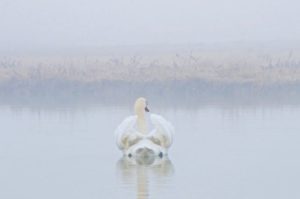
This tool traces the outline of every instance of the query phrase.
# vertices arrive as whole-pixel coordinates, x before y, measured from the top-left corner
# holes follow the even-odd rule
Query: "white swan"
[[[136,100],[134,107],[135,115],[125,118],[123,122],[118,126],[115,132],[117,144],[120,150],[122,150],[124,154],[129,157],[133,156],[138,157],[158,156],[161,157],[167,154],[167,150],[171,145],[173,140],[172,135],[174,131],[172,124],[167,121],[162,117],[158,115],[154,114],[148,114],[149,110],[147,106],[147,102],[146,99],[141,97]]]

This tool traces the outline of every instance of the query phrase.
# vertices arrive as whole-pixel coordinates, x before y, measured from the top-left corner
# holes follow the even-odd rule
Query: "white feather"
[[[125,118],[121,124],[119,125],[115,131],[116,140],[117,142],[117,146],[122,150],[126,150],[129,146],[127,145],[131,142],[129,141],[134,141],[137,137],[141,137],[142,135],[134,127],[136,124],[137,116],[128,116],[130,117]]]
[[[143,134],[139,132],[136,127],[137,125],[137,116],[130,116],[123,120],[123,121],[118,127],[115,132],[116,137],[117,145],[123,151],[125,155],[129,153],[134,154],[137,149],[146,147],[152,150],[156,153],[162,152],[163,154],[167,153],[167,149],[172,145],[173,139],[174,128],[172,124],[167,121],[161,116],[154,114],[150,114],[149,118],[146,121],[149,128],[147,134]]]
[[[173,140],[174,128],[172,124],[166,120],[161,116],[156,114],[151,114],[150,117],[151,121],[153,124],[154,128],[147,137],[157,139],[161,142],[160,146],[161,145],[166,148],[169,148],[172,144]]]

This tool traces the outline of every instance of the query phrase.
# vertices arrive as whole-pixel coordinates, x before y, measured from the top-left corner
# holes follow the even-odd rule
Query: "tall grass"
[[[39,101],[44,101],[48,104],[65,101],[67,104],[85,99],[94,102],[102,101],[108,104],[129,103],[135,98],[142,95],[154,100],[164,100],[169,103],[174,102],[190,104],[193,108],[201,101],[206,103],[223,102],[227,101],[231,103],[244,102],[285,102],[300,103],[300,49],[284,49],[216,48],[210,49],[201,48],[190,50],[177,48],[176,50],[160,51],[148,53],[137,51],[129,53],[100,53],[96,52],[83,55],[84,53],[55,55],[0,56],[0,103],[14,103],[26,102],[35,104]]]
[[[147,82],[162,82],[178,80],[198,80],[219,83],[240,83],[267,84],[277,84],[294,83],[300,81],[300,51],[283,50],[281,51],[267,51],[242,49],[236,50],[208,50],[188,51],[173,53],[166,52],[161,54],[145,54],[110,56],[97,55],[83,56],[25,56],[4,56],[0,57],[0,84],[5,82],[18,81],[26,82],[55,80],[82,83],[97,83],[105,81]]]

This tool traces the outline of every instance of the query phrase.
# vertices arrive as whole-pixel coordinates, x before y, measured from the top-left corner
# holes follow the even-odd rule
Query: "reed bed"
[[[133,53],[124,53],[116,54],[110,53],[70,54],[38,55],[0,56],[0,103],[22,103],[26,102],[34,104],[41,101],[50,104],[55,101],[68,103],[79,101],[105,102],[105,104],[130,102],[138,96],[146,96],[157,100],[158,95],[160,100],[171,101],[175,98],[179,101],[195,105],[199,103],[222,103],[226,102],[235,103],[271,102],[299,103],[300,99],[300,50],[292,49],[279,50],[245,49],[235,48],[237,49],[205,49],[168,51],[147,53],[137,51]]]
[[[28,82],[32,81],[55,80],[82,83],[99,83],[105,81],[147,82],[157,82],[197,80],[219,83],[251,83],[261,85],[295,83],[300,81],[300,51],[267,52],[255,51],[237,51],[223,51],[196,51],[172,53],[167,53],[155,55],[145,55],[141,54],[131,55],[107,56],[87,55],[83,56],[79,55],[75,56],[4,56],[0,57],[0,84],[5,82],[16,81]]]

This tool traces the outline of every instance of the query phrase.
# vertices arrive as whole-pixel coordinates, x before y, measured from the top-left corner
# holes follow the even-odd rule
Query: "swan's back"
[[[138,116],[130,116],[126,118],[125,118],[117,128],[115,131],[116,142],[118,147],[122,150],[126,150],[130,145],[133,145],[129,142],[133,142],[134,138],[134,137],[137,133],[136,129],[134,127],[136,123],[137,117]]]
[[[123,151],[125,155],[133,156],[138,155],[139,151],[143,151],[144,149],[148,149],[152,150],[154,154],[158,155],[167,153],[167,149],[170,147],[173,141],[173,135],[174,129],[173,125],[163,118],[162,116],[154,114],[148,114],[145,121],[148,127],[148,131],[144,134],[138,131],[137,126],[137,116],[130,116],[124,119],[121,123],[117,128],[115,132],[117,146]]]
[[[148,136],[152,137],[154,142],[159,142],[161,143],[157,143],[163,147],[168,148],[170,147],[173,141],[174,128],[173,125],[161,116],[156,114],[151,114],[150,119],[151,117],[151,121],[153,124],[154,128],[150,135]]]

